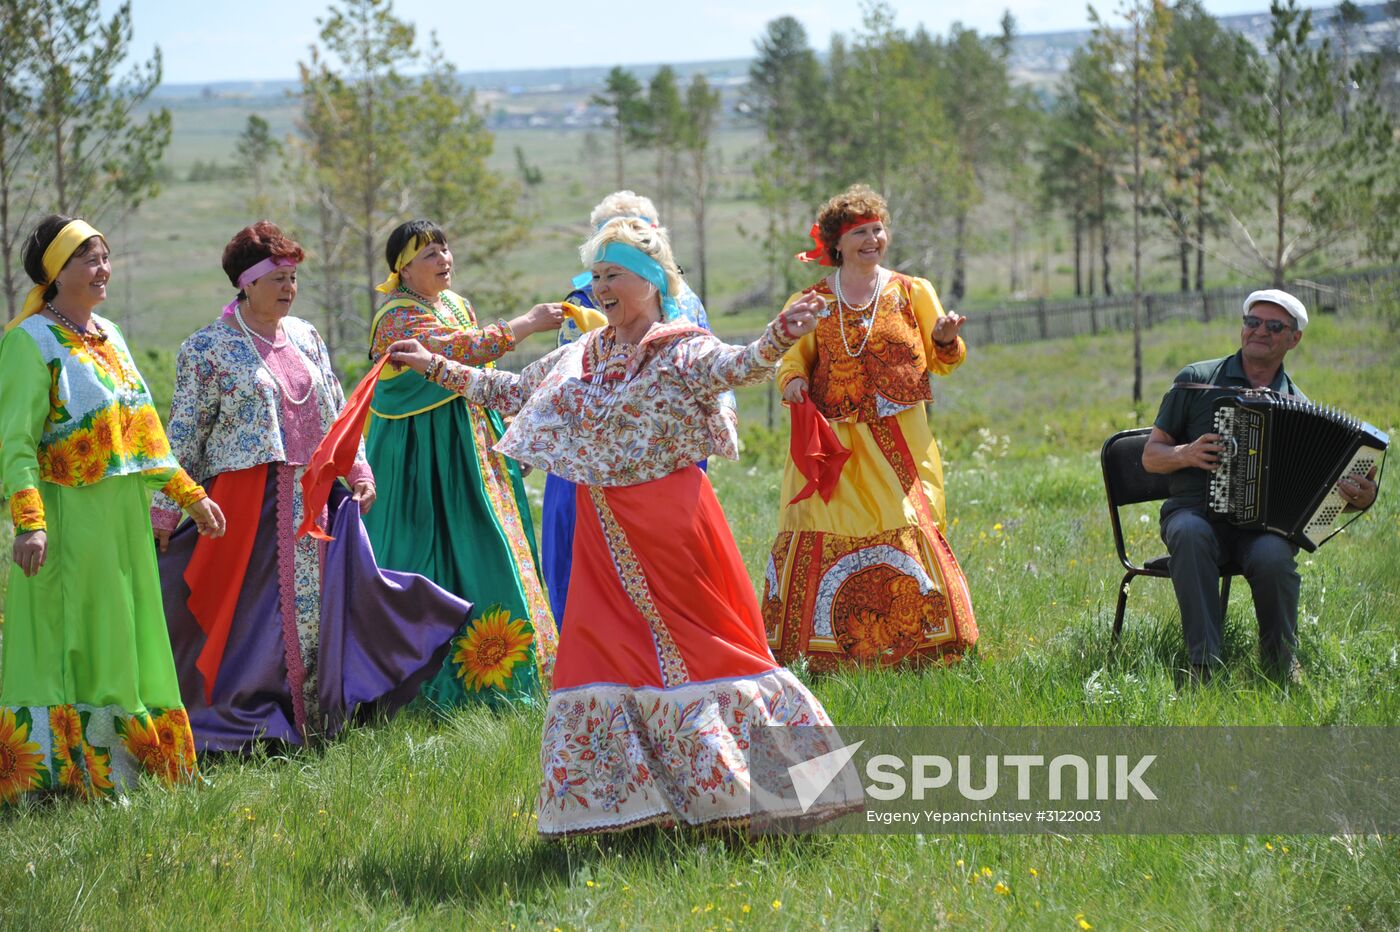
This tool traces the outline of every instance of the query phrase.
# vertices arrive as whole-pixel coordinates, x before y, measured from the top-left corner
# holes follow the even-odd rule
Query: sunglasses
[[[1254,315],[1245,315],[1242,320],[1244,328],[1249,331],[1264,326],[1270,335],[1277,335],[1286,330],[1296,329],[1289,324],[1278,320],[1264,320]]]

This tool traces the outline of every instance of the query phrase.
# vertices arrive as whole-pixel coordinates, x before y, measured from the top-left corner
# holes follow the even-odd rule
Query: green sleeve
[[[1164,396],[1154,423],[1155,427],[1166,433],[1178,442],[1183,442],[1189,430],[1189,414],[1188,407],[1190,392],[1177,390],[1174,383],[1192,382],[1196,381],[1195,372],[1190,366],[1181,370],[1175,378],[1173,387],[1168,390]]]
[[[6,335],[0,343],[0,484],[6,497],[27,488],[37,488],[39,481],[37,450],[49,409],[50,374],[31,334],[17,328]]]

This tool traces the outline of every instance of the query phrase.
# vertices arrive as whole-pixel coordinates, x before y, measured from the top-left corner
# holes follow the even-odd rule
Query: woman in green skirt
[[[40,791],[63,790],[86,800],[120,793],[144,772],[173,783],[191,777],[195,767],[194,742],[182,703],[164,618],[149,508],[151,490],[162,490],[190,514],[202,533],[218,536],[225,530],[222,512],[176,463],[146,386],[118,327],[93,311],[105,298],[112,265],[106,239],[83,220],[55,215],[41,221],[24,246],[24,267],[36,284],[0,342],[0,472],[16,535],[6,595],[0,710],[0,808]]]
[[[454,642],[440,671],[421,688],[425,699],[442,708],[474,702],[532,701],[548,683],[557,633],[537,567],[534,530],[518,464],[492,451],[504,428],[500,415],[439,387],[413,371],[385,368],[375,389],[365,451],[377,481],[379,501],[364,520],[380,567],[418,573],[476,605],[471,618]],[[453,256],[441,228],[426,219],[401,224],[389,237],[385,255],[391,275],[378,289],[388,295],[372,325],[371,357],[378,360],[395,341],[413,337],[443,357],[475,365],[489,364],[531,334],[558,328],[562,315],[560,305],[540,305],[512,320],[481,326],[469,301],[450,290]]]

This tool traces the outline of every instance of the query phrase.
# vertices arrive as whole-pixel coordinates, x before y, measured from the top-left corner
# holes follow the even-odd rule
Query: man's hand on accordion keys
[[[1376,481],[1377,470],[1374,466],[1365,477],[1357,476],[1346,476],[1337,482],[1337,492],[1347,504],[1347,510],[1354,510],[1358,511],[1367,509],[1374,503],[1378,488]]]
[[[1183,466],[1199,468],[1213,473],[1219,466],[1221,454],[1224,448],[1219,435],[1214,433],[1208,433],[1202,435],[1193,442],[1178,447]]]

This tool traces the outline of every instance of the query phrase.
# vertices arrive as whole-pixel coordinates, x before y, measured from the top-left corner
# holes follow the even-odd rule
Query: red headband
[[[820,229],[819,222],[814,222],[809,230],[809,234],[815,244],[813,248],[805,252],[798,253],[795,258],[804,262],[815,262],[824,266],[833,266],[827,246],[820,237]],[[883,218],[877,215],[867,215],[853,219],[842,226],[837,234],[837,240],[846,233],[855,228],[869,223],[881,221]]]

